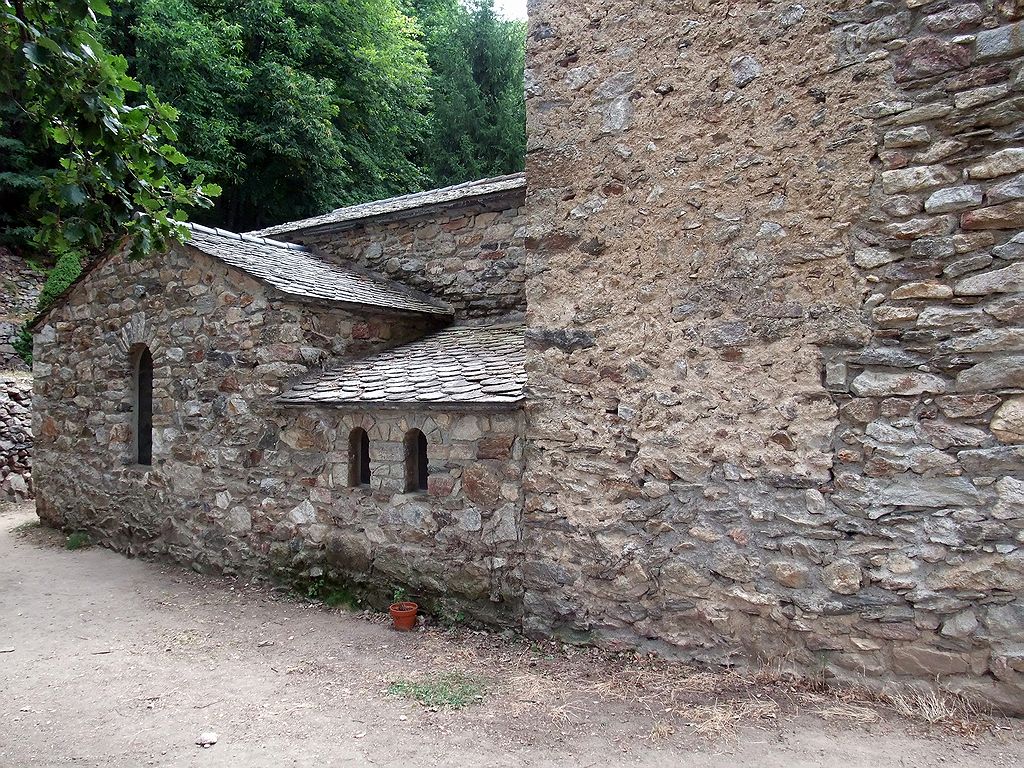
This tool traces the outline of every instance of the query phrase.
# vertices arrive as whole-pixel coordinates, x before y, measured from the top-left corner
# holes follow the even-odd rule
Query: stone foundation
[[[32,498],[32,423],[31,414],[32,380],[24,375],[5,373],[0,373],[0,500],[19,501]]]

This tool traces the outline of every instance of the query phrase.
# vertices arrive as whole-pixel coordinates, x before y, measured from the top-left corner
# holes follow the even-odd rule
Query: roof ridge
[[[522,179],[525,183],[525,171],[516,173],[473,180],[402,194],[376,200],[372,200],[340,207],[328,212],[329,213],[376,203],[401,201],[410,198],[435,194],[496,184],[502,182]]]
[[[192,231],[243,241],[283,248],[312,254],[309,248],[300,244],[287,242],[247,233],[238,233],[220,228],[213,228],[190,222],[185,223]]]
[[[526,186],[526,176],[525,172],[504,175],[462,182],[451,185],[338,207],[322,214],[282,223],[251,231],[251,235],[287,233],[334,224],[345,224],[350,222],[401,213],[435,205],[447,205],[471,198],[503,193]]]

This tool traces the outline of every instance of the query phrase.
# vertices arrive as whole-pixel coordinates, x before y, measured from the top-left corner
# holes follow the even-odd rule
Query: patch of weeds
[[[467,618],[465,612],[461,611],[449,612],[445,612],[442,616],[442,621],[447,625],[451,627],[458,627],[466,624]]]
[[[402,680],[393,682],[387,690],[388,694],[414,700],[427,707],[457,710],[481,701],[485,690],[484,682],[460,672],[447,672],[427,675],[416,680]]]
[[[468,621],[468,617],[459,604],[453,601],[443,599],[438,601],[436,608],[436,615],[439,623],[443,626],[449,629],[455,629],[462,626],[466,626]]]
[[[12,528],[11,533],[18,535],[25,535],[39,528],[41,528],[42,524],[40,520],[37,519],[33,520],[28,520]]]
[[[991,731],[993,722],[991,716],[980,710],[968,700],[957,694],[937,691],[933,689],[917,690],[908,686],[888,686],[878,697],[880,701],[906,719],[943,727],[949,731],[973,738],[986,731]]]
[[[304,592],[304,597],[321,602],[330,608],[343,607],[356,610],[361,607],[362,599],[352,588],[344,584],[329,580],[323,576],[319,576],[310,580],[306,585]]]
[[[79,531],[78,532],[74,532],[67,536],[65,543],[65,548],[72,551],[87,548],[92,544],[91,540],[87,533]]]

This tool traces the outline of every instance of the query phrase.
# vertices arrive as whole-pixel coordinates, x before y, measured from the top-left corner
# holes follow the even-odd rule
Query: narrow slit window
[[[148,348],[144,347],[138,352],[135,370],[135,428],[136,460],[139,465],[152,466],[153,366],[152,356]]]
[[[354,428],[350,434],[349,445],[349,485],[353,487],[368,486],[370,482],[369,440],[367,432],[361,428]]]
[[[405,442],[406,466],[406,492],[426,491],[428,487],[429,464],[427,451],[428,447],[425,435],[418,428],[408,431]]]

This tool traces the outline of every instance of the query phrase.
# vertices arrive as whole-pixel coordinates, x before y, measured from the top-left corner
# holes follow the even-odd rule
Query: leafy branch
[[[58,159],[43,174],[29,201],[39,221],[34,237],[35,246],[57,257],[69,252],[86,259],[124,241],[132,257],[142,257],[188,238],[187,209],[209,207],[221,189],[198,178],[187,184],[179,180],[177,170],[187,159],[175,148],[177,112],[128,75],[125,58],[108,53],[98,38],[97,15],[110,16],[110,9],[105,0],[0,0],[0,97],[17,105],[22,131],[38,152]]]

